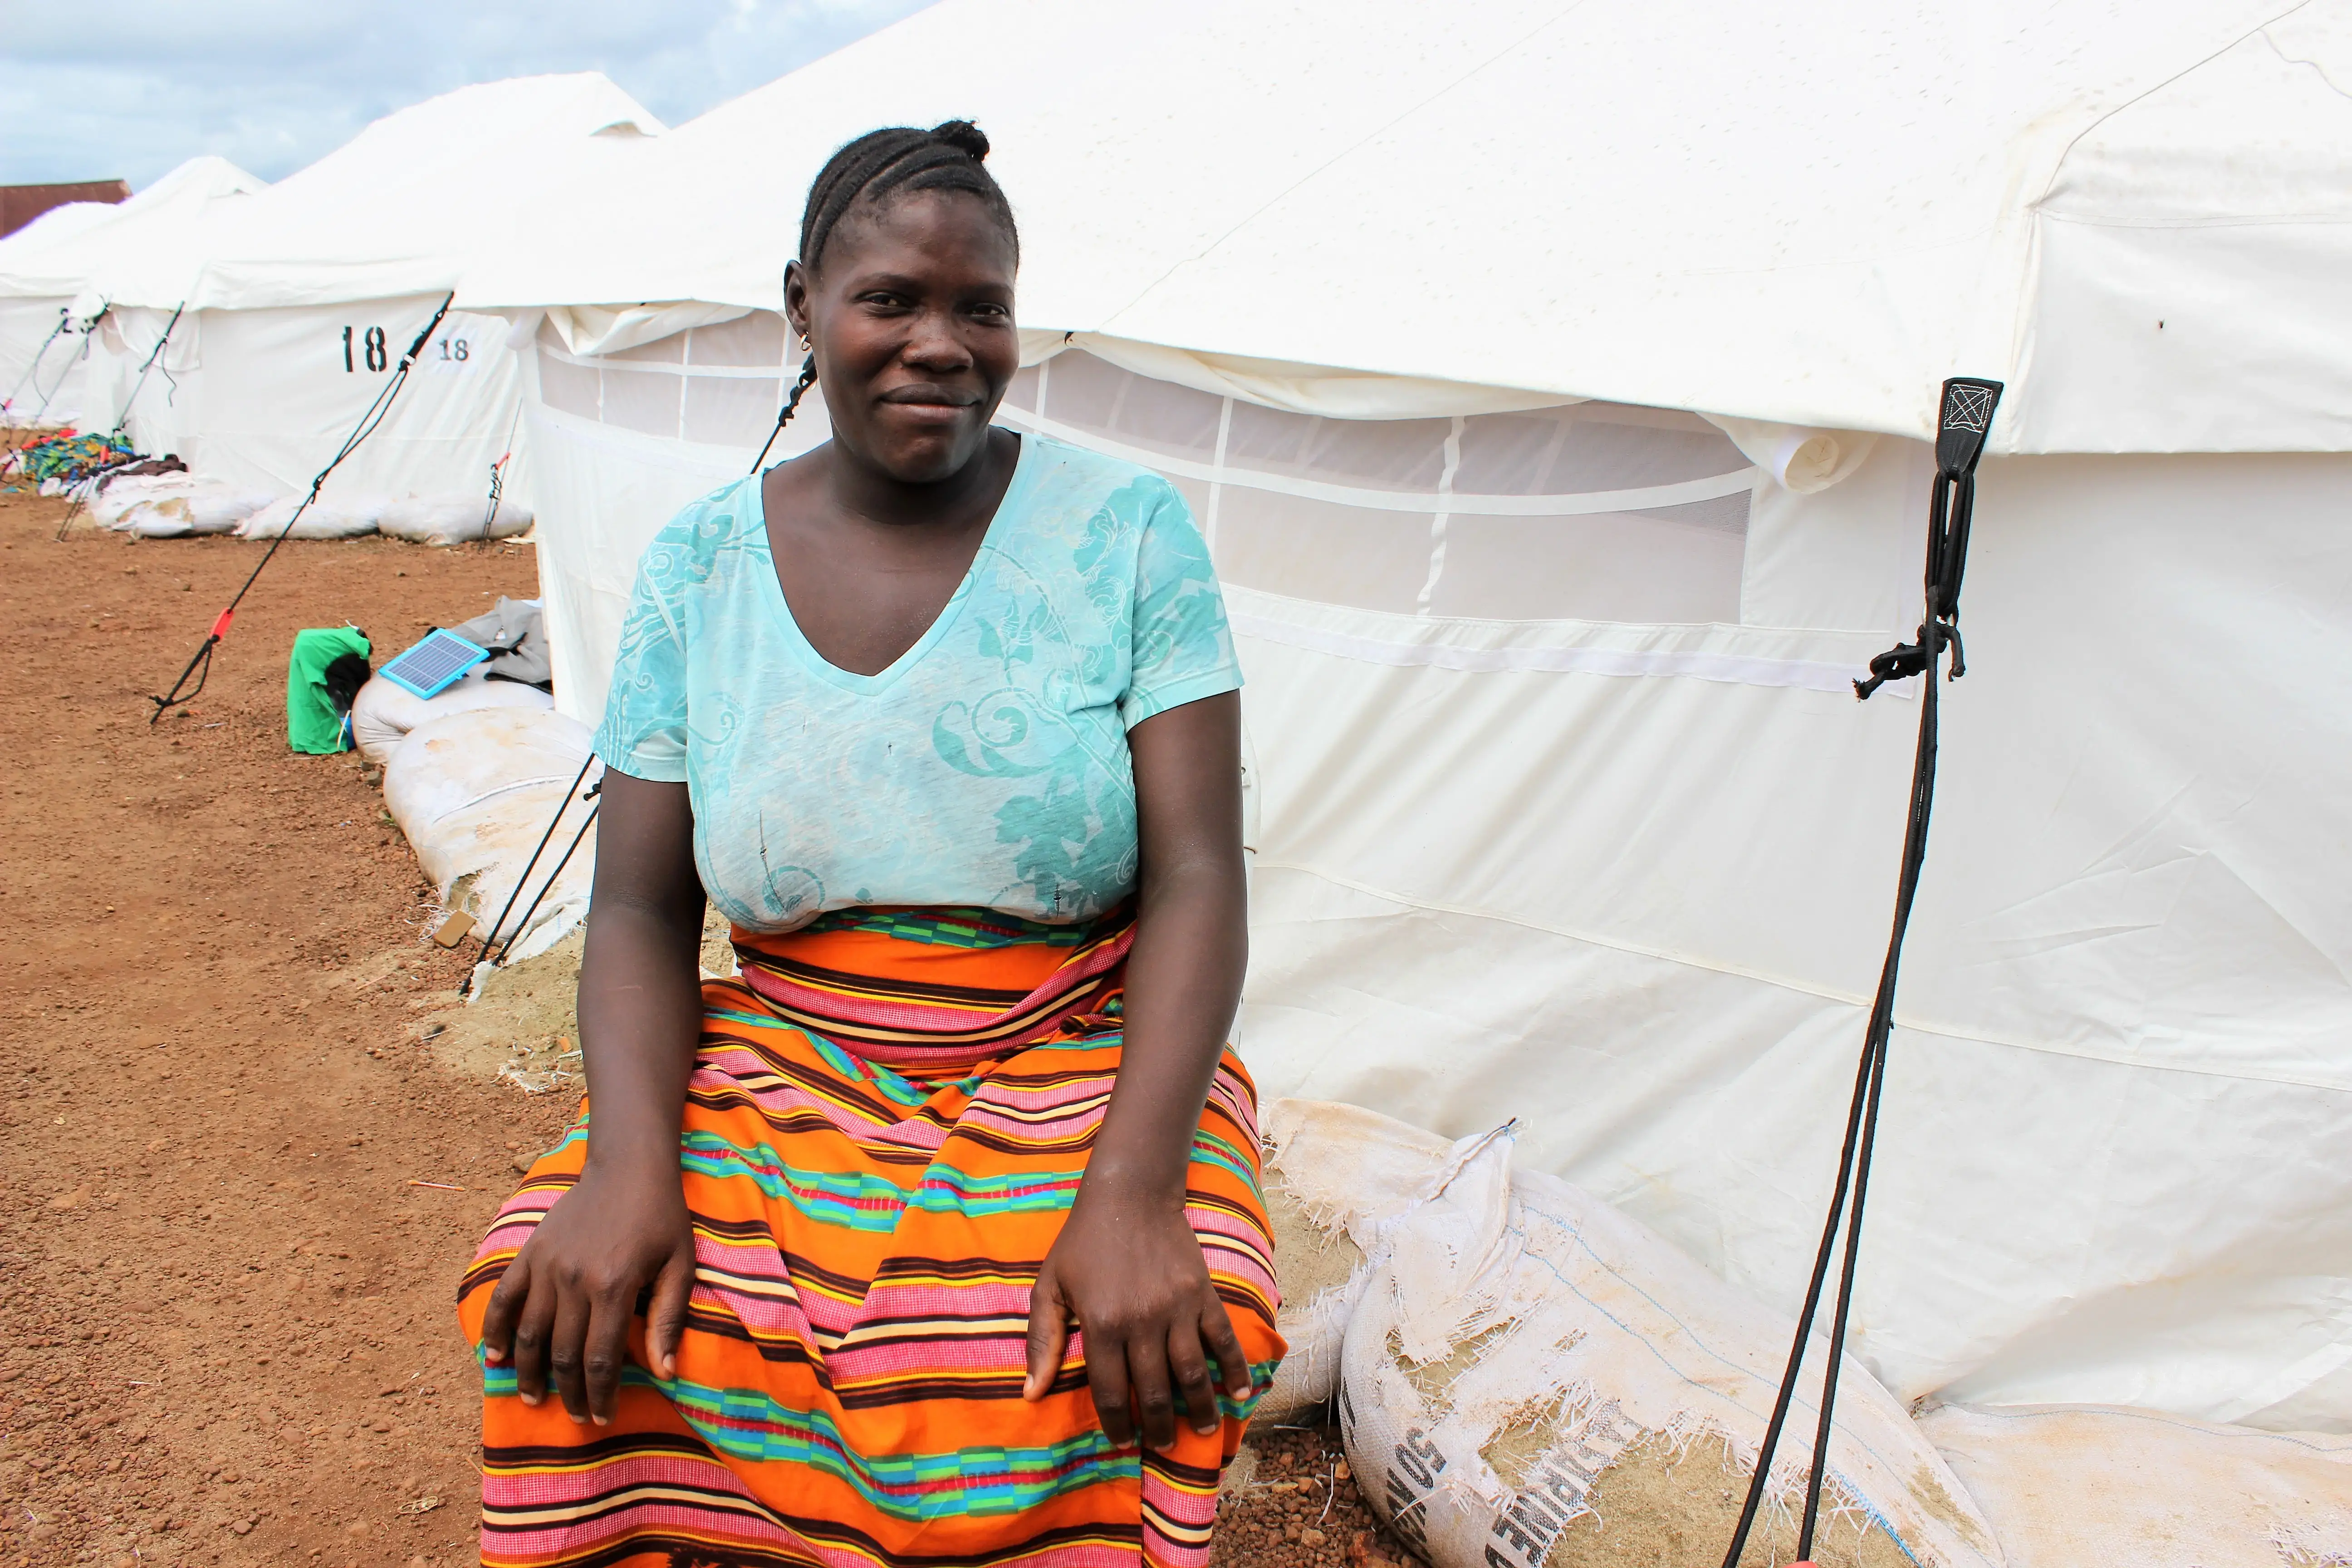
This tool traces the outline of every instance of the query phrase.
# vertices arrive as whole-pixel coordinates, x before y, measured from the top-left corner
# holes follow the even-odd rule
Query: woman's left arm
[[[1192,1150],[1202,1110],[1237,1007],[1247,960],[1246,893],[1242,847],[1239,693],[1229,692],[1163,710],[1130,730],[1140,849],[1137,932],[1126,971],[1124,1054],[1072,1213],[1041,1268],[1031,1300],[1024,1397],[1039,1400],[1052,1388],[1073,1322],[1083,1329],[1087,1382],[1107,1437],[1123,1447],[1139,1434],[1156,1450],[1174,1445],[1177,1394],[1197,1432],[1214,1432],[1220,1419],[1210,1367],[1213,1359],[1234,1398],[1250,1394],[1251,1372],[1184,1210]]]

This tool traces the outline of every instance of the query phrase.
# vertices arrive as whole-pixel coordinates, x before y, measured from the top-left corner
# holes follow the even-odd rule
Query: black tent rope
[[[57,324],[42,343],[18,382],[5,399],[0,399],[0,414],[14,408],[16,400],[28,382],[37,386],[37,373],[50,346],[64,333],[70,320],[68,308],[60,307]]]
[[[514,439],[521,414],[521,407],[519,402],[501,457],[491,465],[486,510],[483,527],[483,538],[488,539],[498,512],[503,493],[503,470],[512,455]]]
[[[1903,644],[1870,660],[1870,678],[1853,682],[1858,700],[1867,700],[1885,681],[1922,674],[1920,722],[1892,930],[1865,1033],[1828,1215],[1789,1358],[1723,1568],[1738,1568],[1768,1486],[1772,1461],[1790,1408],[1843,1219],[1846,1231],[1796,1561],[1810,1562],[1827,1465],[1838,1376],[1846,1339],[1903,944],[1924,862],[1935,787],[1938,718],[1937,673],[1946,645],[1952,650],[1951,679],[1966,674],[1958,626],[1959,596],[1973,507],[1974,475],[2003,384],[1973,378],[1954,378],[1943,384],[1925,570],[1925,614],[1916,644]]]
[[[121,411],[111,429],[111,435],[118,438],[123,435],[130,412],[150,373],[162,357],[186,307],[183,300],[174,310],[156,344],[143,362],[131,389],[122,404]],[[171,379],[167,369],[166,379]]]
[[[567,847],[502,944],[493,963],[499,967],[504,965],[514,945],[583,840],[587,831],[593,826],[601,808],[601,781],[581,798],[592,800],[589,810]]]
[[[70,355],[67,368],[42,397],[32,416],[19,428],[23,435],[11,445],[11,455],[35,444],[30,437],[39,427],[51,403],[70,374]],[[68,328],[69,311],[61,308],[59,324],[44,344],[26,374],[36,391],[40,390],[37,373],[50,343]],[[101,303],[100,310],[83,325],[80,335],[84,338],[83,352],[87,352],[87,337],[108,312],[109,307]]]
[[[595,753],[592,749],[584,758],[574,779],[559,798],[555,811],[526,863],[498,917],[483,931],[478,962],[491,962],[490,948],[499,931],[502,929],[564,814],[595,761]],[[538,905],[536,899],[530,910],[526,913],[526,921]]]
[[[205,638],[167,695],[148,698],[155,706],[151,727],[168,710],[194,700],[207,681],[213,651],[227,634],[235,611],[309,507],[316,501],[327,479],[383,420],[428,340],[448,311],[455,296],[448,293],[399,361],[396,370],[365,411],[339,450],[314,480],[309,491],[242,585],[216,618]],[[192,677],[195,679],[195,688],[182,692]]]
[[[123,439],[129,414],[151,371],[163,353],[184,310],[184,300],[175,308],[159,341],[145,360],[108,437],[110,445],[120,446]],[[94,498],[104,479],[117,469],[132,466],[142,459],[135,457],[98,468],[85,484],[77,487],[67,512],[54,539],[61,542],[80,513]]]
[[[579,798],[593,800],[589,813],[565,851],[494,957],[489,952],[521,891],[594,758],[593,752],[583,763],[582,772],[562,798],[499,915],[483,934],[481,955],[477,961],[502,964],[521,931],[525,929],[583,839],[601,806],[601,784]],[[807,355],[765,441],[748,473],[758,474],[774,443],[817,378],[813,352]],[[501,481],[498,467],[493,467],[489,514],[494,516]]]

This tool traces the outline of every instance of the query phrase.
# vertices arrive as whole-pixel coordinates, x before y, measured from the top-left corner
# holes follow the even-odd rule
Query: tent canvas
[[[472,255],[501,220],[515,189],[592,161],[625,156],[626,145],[659,133],[662,125],[600,74],[525,78],[464,88],[376,121],[344,146],[279,183],[176,249],[115,253],[87,282],[89,294],[110,300],[119,331],[107,343],[106,384],[123,398],[180,304],[187,306],[161,363],[174,377],[169,399],[144,393],[131,410],[130,431],[142,449],[175,451],[200,473],[287,492],[300,490],[336,451]],[[437,328],[389,418],[335,475],[329,496],[484,494],[491,467],[517,440],[520,385],[514,357],[502,351],[505,321],[459,310]],[[529,477],[520,458],[507,468],[506,494],[528,501]]]
[[[76,204],[53,210],[0,244],[0,395],[23,382],[16,412],[29,414],[46,398],[49,421],[84,420],[110,425],[115,412],[105,387],[108,372],[98,330],[109,301],[89,289],[93,277],[122,255],[158,257],[186,253],[219,212],[267,184],[225,160],[209,155],[190,159],[121,205]],[[68,323],[65,333],[53,333],[61,320]],[[38,373],[27,374],[37,357]]]
[[[1958,371],[2011,384],[1982,480],[1966,622],[1972,671],[1947,708],[1943,784],[1898,1009],[1855,1347],[1900,1397],[2126,1403],[2281,1426],[2352,1428],[2352,1066],[2347,773],[2352,736],[2327,700],[2349,668],[2347,247],[2340,170],[2352,149],[2349,5],[2017,4],[1959,12],[1839,3],[1795,13],[1615,3],[1394,11],[1335,29],[1318,5],[1202,5],[1179,28],[1047,0],[950,0],[668,136],[598,210],[564,187],[524,205],[568,216],[467,275],[461,299],[541,310],[526,361],[549,523],[541,532],[562,703],[593,716],[636,551],[670,508],[748,466],[762,421],[730,436],[718,384],[780,388],[790,362],[771,307],[808,176],[835,142],[880,121],[979,120],[1023,218],[1028,360],[1004,420],[1139,455],[1175,479],[1215,537],[1248,684],[1254,961],[1238,1035],[1265,1092],[1353,1100],[1454,1135],[1522,1116],[1522,1157],[1598,1192],[1783,1307],[1801,1286],[1892,896],[1915,712],[1896,690],[1859,707],[1842,681],[1914,624],[1936,384]],[[1727,482],[1745,468],[1745,504],[1700,519],[1622,493]],[[1819,473],[1785,461],[1811,437],[1837,449]]]

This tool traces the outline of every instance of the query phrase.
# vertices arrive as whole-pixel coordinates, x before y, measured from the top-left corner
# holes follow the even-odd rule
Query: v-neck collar
[[[876,696],[894,685],[949,633],[972,595],[982,565],[1002,538],[1031,478],[1036,438],[1013,431],[1020,442],[1015,468],[961,582],[922,636],[882,670],[869,676],[848,670],[831,662],[814,648],[793,612],[776,568],[765,515],[764,474],[751,476],[751,534],[757,541],[766,588],[793,655],[810,674],[845,690]]]

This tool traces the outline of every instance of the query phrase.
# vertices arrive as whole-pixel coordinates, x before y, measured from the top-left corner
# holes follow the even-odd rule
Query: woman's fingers
[[[1026,1369],[1022,1397],[1033,1402],[1045,1398],[1058,1375],[1068,1340],[1068,1314],[1060,1291],[1053,1258],[1050,1254],[1041,1268],[1031,1294],[1025,1348]]]
[[[1222,1417],[1199,1324],[1180,1319],[1166,1340],[1166,1362],[1183,1406],[1183,1415],[1197,1434],[1207,1435],[1216,1432]]]
[[[482,1334],[486,1360],[494,1364],[505,1363],[511,1352],[513,1332],[518,1317],[530,1295],[530,1249],[528,1246],[509,1263],[493,1290],[485,1312]]]
[[[1236,1400],[1245,1399],[1255,1391],[1253,1370],[1233,1324],[1226,1306],[1212,1283],[1204,1287],[1205,1302],[1200,1320],[1200,1334],[1223,1377],[1226,1392]]]
[[[1174,1391],[1167,1354],[1168,1331],[1129,1336],[1125,1346],[1128,1376],[1133,1384],[1137,1421],[1144,1442],[1156,1450],[1164,1451],[1173,1447],[1177,1435]]]
[[[582,1370],[586,1408],[590,1419],[598,1426],[610,1426],[627,1354],[627,1336],[634,1315],[635,1289],[609,1289],[590,1300],[590,1314],[583,1340]]]
[[[692,1237],[688,1234],[673,1251],[656,1279],[647,1309],[647,1348],[654,1373],[664,1380],[676,1377],[676,1355],[686,1326],[696,1274],[696,1259]]]
[[[548,1360],[561,1400],[573,1421],[585,1424],[589,1417],[583,1367],[583,1348],[590,1323],[593,1297],[576,1282],[561,1290],[548,1350]]]
[[[517,1378],[518,1394],[526,1405],[537,1405],[544,1399],[547,1383],[547,1354],[557,1308],[557,1294],[551,1283],[541,1283],[520,1308],[512,1333],[512,1358]]]
[[[1117,1333],[1089,1329],[1086,1331],[1084,1362],[1093,1404],[1105,1436],[1114,1447],[1125,1448],[1135,1441],[1134,1414],[1130,1405],[1129,1372],[1125,1344]]]

